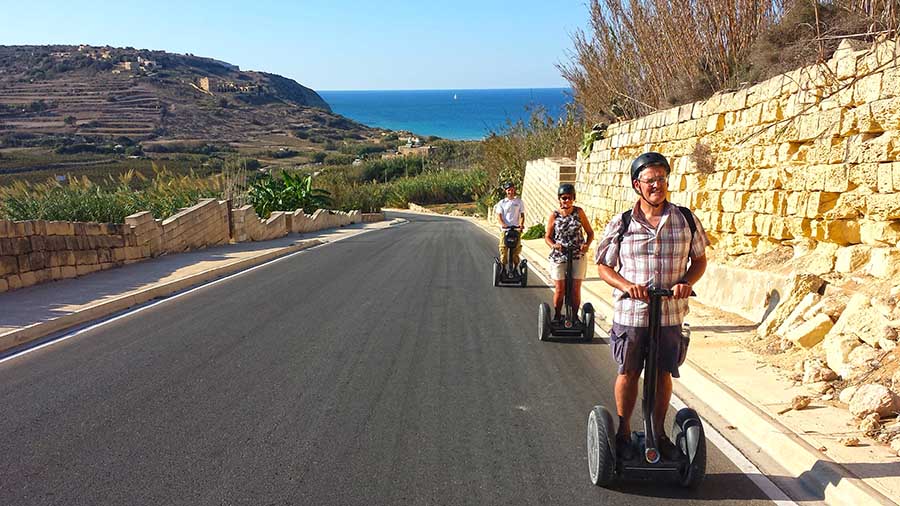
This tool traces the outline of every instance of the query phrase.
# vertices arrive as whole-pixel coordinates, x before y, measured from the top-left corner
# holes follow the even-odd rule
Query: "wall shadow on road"
[[[756,486],[749,474],[737,473],[710,473],[696,490],[684,489],[674,483],[639,481],[617,481],[609,489],[623,493],[637,496],[676,499],[690,499],[696,501],[755,500],[772,500],[767,494]],[[810,470],[803,472],[799,477],[768,475],[764,476],[782,490],[791,490],[791,500],[799,503],[808,502],[822,502],[826,499],[825,489],[838,486],[848,472],[869,478],[895,476],[897,472],[896,463],[852,463],[839,465],[831,462],[818,460]]]

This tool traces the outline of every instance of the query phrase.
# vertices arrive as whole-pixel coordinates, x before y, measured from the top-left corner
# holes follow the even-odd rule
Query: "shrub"
[[[545,227],[543,223],[539,223],[530,227],[521,237],[525,240],[535,239],[544,237],[546,233]]]
[[[248,201],[260,217],[267,217],[274,211],[291,211],[302,209],[306,212],[312,212],[316,209],[330,206],[332,202],[329,191],[312,186],[313,178],[309,175],[305,176],[296,175],[288,171],[282,171],[280,179],[268,174],[264,174],[251,184],[247,192]]]

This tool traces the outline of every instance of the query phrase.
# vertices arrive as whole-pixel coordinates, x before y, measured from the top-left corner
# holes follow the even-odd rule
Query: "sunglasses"
[[[644,179],[637,179],[642,183],[652,186],[657,185],[667,184],[667,177],[661,175],[660,177]]]
[[[559,196],[559,200],[568,201],[572,200],[575,198],[569,195],[561,195],[563,196]]]

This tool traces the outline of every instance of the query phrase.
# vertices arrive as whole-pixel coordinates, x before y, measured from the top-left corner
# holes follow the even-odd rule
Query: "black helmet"
[[[515,185],[513,182],[507,181],[503,183],[502,183],[501,187],[504,191],[505,190],[516,186]]]
[[[640,174],[643,169],[649,166],[660,166],[665,168],[667,177],[671,171],[670,165],[666,159],[662,154],[655,152],[646,152],[635,159],[631,165],[631,178],[632,182],[638,179]]]
[[[558,196],[561,196],[565,194],[571,194],[574,198],[575,194],[575,188],[573,184],[569,183],[564,183],[559,186],[558,191]]]

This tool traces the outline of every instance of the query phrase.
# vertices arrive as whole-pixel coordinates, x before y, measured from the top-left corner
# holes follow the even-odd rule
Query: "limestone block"
[[[768,238],[770,236],[774,219],[773,215],[765,214],[754,214],[754,219],[753,230],[764,238]]]
[[[871,117],[871,121],[876,124],[884,131],[895,131],[900,129],[900,103],[895,99],[890,99],[886,100],[877,100],[866,102],[866,108]]]
[[[828,316],[820,313],[809,320],[804,322],[790,330],[785,334],[785,338],[802,347],[808,349],[820,343],[827,333],[835,325]]]
[[[895,132],[884,132],[882,133],[874,133],[858,134],[847,138],[847,150],[846,161],[850,163],[866,163],[891,161],[898,158],[898,149],[900,149],[900,143],[898,143]]]
[[[883,279],[896,279],[900,274],[900,249],[879,247],[871,249],[871,256],[866,268],[867,273],[873,276]]]
[[[32,271],[24,272],[19,275],[21,282],[21,287],[26,288],[34,285],[38,283],[38,281],[36,273]]]
[[[809,192],[808,196],[806,213],[805,216],[811,218],[816,218],[823,217],[825,213],[834,208],[840,195],[839,193],[829,192]]]
[[[794,239],[794,236],[791,232],[791,228],[787,219],[780,217],[773,217],[770,229],[769,230],[769,237],[780,240]]]
[[[776,330],[785,320],[802,300],[811,292],[818,292],[824,282],[822,279],[815,275],[806,273],[795,273],[788,280],[784,287],[785,291],[780,296],[781,299],[775,309],[762,323],[758,328],[757,331],[761,337],[766,337]]]
[[[822,296],[815,292],[811,292],[805,295],[798,304],[778,327],[775,331],[775,335],[785,337],[790,330],[804,321],[803,315],[813,306],[821,300]]]
[[[845,273],[853,272],[861,268],[869,262],[871,255],[871,246],[859,244],[839,248],[836,254],[835,269],[836,272]]]
[[[721,197],[721,201],[722,209],[727,212],[731,212],[735,213],[744,211],[750,195],[750,192],[740,191],[723,191]]]
[[[890,162],[885,163],[879,163],[877,173],[877,191],[880,193],[890,193],[894,190],[893,183],[893,169],[894,163]]]
[[[809,237],[811,234],[811,227],[812,221],[808,218],[802,218],[793,217],[785,219],[784,223],[788,226],[788,233],[793,237]]]
[[[874,73],[860,78],[852,85],[853,91],[853,100],[855,104],[863,104],[872,102],[877,100],[881,97],[882,83],[882,74],[878,73]]]
[[[808,309],[801,317],[805,320],[809,320],[817,314],[826,314],[833,321],[837,321],[847,306],[848,298],[842,295],[836,294],[828,294],[817,303]]]
[[[857,293],[852,296],[836,325],[837,332],[853,335],[862,341],[873,347],[878,343],[879,338],[890,336],[890,321],[871,305],[870,298],[863,294]]]
[[[705,126],[705,133],[709,134],[722,131],[725,127],[725,115],[721,113],[717,113],[710,116],[706,119]]]
[[[755,220],[757,215],[755,213],[747,212],[739,212],[734,215],[734,228],[737,233],[747,236],[761,235],[757,232]]]
[[[17,257],[12,255],[6,255],[4,256],[0,256],[0,276],[5,276],[10,274],[14,274],[19,272]]]
[[[896,193],[884,194],[873,194],[866,196],[867,216],[871,219],[882,221],[900,219],[900,192]]]
[[[725,250],[726,254],[736,256],[754,252],[759,242],[759,237],[752,237],[736,234],[723,234],[721,242],[721,247]]]
[[[866,199],[865,201],[866,190],[855,192],[840,193],[838,198],[832,208],[823,214],[824,219],[858,219],[865,215],[865,209]]]
[[[869,244],[877,246],[891,246],[900,242],[900,221],[896,220],[892,221],[875,221],[865,220],[860,223],[860,241],[864,244]]]
[[[894,191],[900,191],[900,163],[896,162],[892,162],[892,183]]]
[[[892,391],[883,385],[873,383],[862,385],[853,395],[849,407],[849,411],[858,418],[862,418],[870,414],[874,413],[881,417],[885,417],[889,416],[900,408],[900,401]]]
[[[845,192],[851,189],[848,176],[848,166],[842,163],[840,164],[833,164],[825,166],[820,174],[823,180],[823,185],[822,190],[829,192]]]
[[[786,213],[790,216],[805,216],[808,207],[809,193],[807,192],[788,192],[786,195]]]
[[[860,228],[859,223],[855,220],[817,220],[812,226],[812,237],[818,241],[828,242],[843,245],[858,244],[861,242],[860,237]]]
[[[15,290],[23,287],[21,276],[17,274],[13,274],[11,275],[7,275],[5,278],[8,284],[8,290]]]
[[[875,191],[877,190],[878,178],[878,163],[861,163],[859,164],[850,164],[848,167],[848,175],[850,182],[858,186],[866,188]]]
[[[828,367],[839,374],[842,378],[847,379],[853,374],[853,368],[849,361],[849,355],[854,349],[862,344],[860,340],[854,335],[842,334],[835,331],[834,326],[826,335],[822,342],[823,348],[826,354],[826,360]]]

